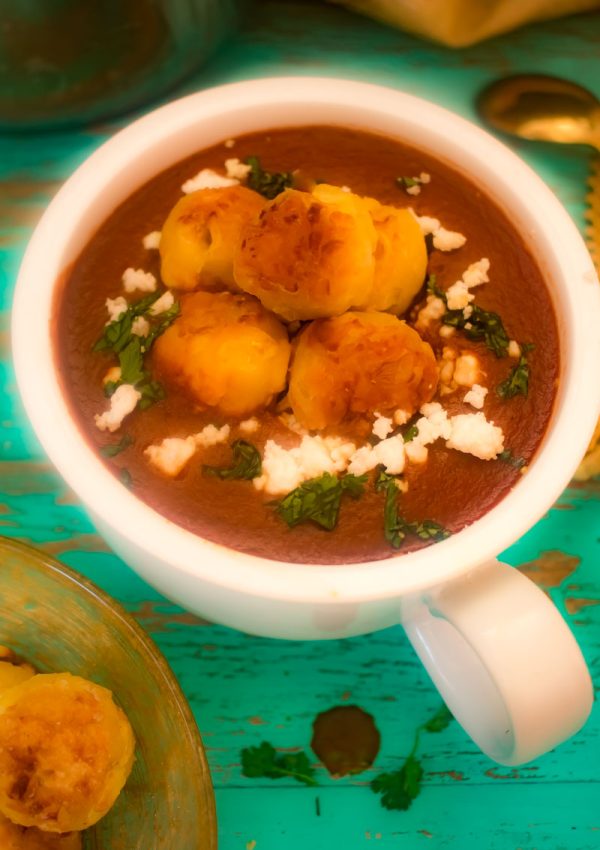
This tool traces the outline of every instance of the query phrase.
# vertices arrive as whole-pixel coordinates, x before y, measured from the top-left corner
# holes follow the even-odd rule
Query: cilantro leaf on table
[[[261,167],[259,157],[255,156],[249,156],[243,161],[251,167],[247,180],[247,186],[270,200],[274,198],[286,189],[293,185],[293,176],[291,172],[271,172],[267,171]]]
[[[100,449],[100,453],[104,456],[110,458],[115,457],[131,445],[133,444],[134,440],[129,434],[124,434],[122,438],[118,443],[105,445]]]
[[[390,810],[408,810],[412,804],[413,800],[420,794],[422,777],[424,772],[419,760],[412,753],[406,760],[402,767],[396,771],[379,774],[371,783],[371,789],[376,793],[381,795],[381,805]]]
[[[453,715],[444,702],[436,712],[421,728],[430,733],[437,733],[446,729],[453,719]]]
[[[497,386],[497,394],[503,399],[508,400],[520,394],[524,396],[528,395],[530,372],[527,354],[532,349],[533,345],[522,345],[522,352],[517,365],[512,368],[507,378]]]
[[[217,467],[206,465],[203,466],[203,472],[208,475],[217,477],[223,480],[242,479],[250,480],[261,475],[262,469],[261,456],[255,446],[245,440],[239,439],[232,443],[233,463],[230,467]]]
[[[305,752],[278,754],[273,746],[265,741],[258,746],[244,748],[241,753],[242,767],[242,775],[251,778],[267,777],[273,779],[280,779],[286,777],[290,777],[301,783],[311,786],[316,786],[317,782],[314,778],[314,771]]]
[[[329,473],[324,473],[321,477],[304,482],[276,503],[276,512],[289,526],[293,527],[304,521],[312,521],[326,530],[332,530],[337,524],[342,496],[346,492],[353,500],[362,496],[368,475],[356,476],[349,474],[339,478]]]

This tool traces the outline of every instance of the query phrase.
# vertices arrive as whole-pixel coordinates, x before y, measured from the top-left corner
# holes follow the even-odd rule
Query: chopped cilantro
[[[504,357],[507,353],[510,340],[501,318],[497,313],[484,310],[476,305],[472,305],[472,311],[469,316],[465,316],[463,310],[451,310],[447,309],[441,320],[443,324],[462,330],[468,338],[474,341],[484,341],[487,347],[499,358]],[[447,294],[437,286],[436,275],[429,275],[426,286],[428,293],[442,299],[447,306]]]
[[[384,535],[393,548],[400,548],[408,534],[415,535],[425,541],[437,542],[448,537],[450,533],[439,524],[431,520],[425,520],[421,522],[409,522],[402,517],[398,510],[398,489],[395,482],[396,477],[379,468],[375,483],[376,492],[385,492],[384,515]]]
[[[262,466],[260,452],[250,443],[241,439],[233,442],[231,447],[233,452],[233,464],[228,467],[217,467],[204,465],[203,470],[205,474],[215,476],[225,480],[236,479],[243,479],[250,480],[260,475],[262,471]]]
[[[272,779],[278,779],[289,777],[308,786],[316,786],[317,782],[314,778],[314,771],[305,752],[277,754],[274,747],[265,741],[258,746],[244,748],[241,753],[242,769],[242,774],[247,777],[252,778],[266,777]]]
[[[419,796],[424,772],[420,760],[417,756],[421,732],[438,733],[446,729],[453,717],[447,706],[443,704],[430,719],[419,726],[415,732],[412,749],[404,762],[398,770],[380,774],[371,783],[371,788],[373,792],[381,795],[381,805],[388,809],[405,811],[411,806],[413,801]]]
[[[133,484],[133,480],[131,474],[127,469],[123,467],[120,471],[119,476],[119,480],[130,490]]]
[[[521,457],[514,457],[510,449],[506,449],[499,454],[496,459],[515,467],[515,468],[520,469],[524,467],[527,463],[525,459]]]
[[[474,341],[484,341],[487,347],[499,358],[506,356],[510,340],[499,315],[494,312],[485,310],[472,304],[472,312],[469,317],[464,316],[463,310],[447,310],[442,319],[442,323],[456,328],[463,331],[468,338]]]
[[[154,317],[148,311],[161,294],[153,293],[129,305],[128,309],[117,319],[106,326],[102,335],[93,348],[94,351],[112,350],[118,356],[121,375],[118,381],[108,381],[104,386],[104,394],[109,398],[121,384],[132,384],[143,395],[138,406],[143,410],[164,397],[164,390],[159,382],[152,380],[150,375],[144,368],[144,358],[154,342],[169,326],[179,314],[179,305],[176,301],[170,309]],[[145,316],[151,325],[147,337],[141,337],[132,333],[133,321],[140,316]]]
[[[368,475],[356,476],[348,474],[340,478],[325,472],[322,476],[305,482],[296,488],[276,503],[276,512],[287,523],[289,527],[293,527],[304,521],[312,521],[326,530],[332,530],[337,525],[342,495],[347,492],[354,500],[362,495]]]
[[[450,723],[453,719],[453,715],[444,702],[442,704],[435,714],[420,728],[430,733],[437,733],[443,731]]]
[[[421,181],[416,178],[405,176],[400,176],[396,178],[396,184],[401,188],[410,188],[415,186],[420,185]]]
[[[505,400],[511,399],[519,394],[527,396],[529,385],[530,372],[527,355],[529,351],[534,347],[530,344],[526,344],[521,347],[522,352],[517,365],[512,368],[507,379],[500,383],[496,390],[498,395]]]
[[[419,760],[411,754],[399,770],[379,774],[371,783],[371,789],[376,793],[381,795],[381,803],[384,808],[394,810],[405,810],[409,809],[413,801],[420,794],[423,770]]]
[[[134,440],[129,434],[125,434],[119,442],[115,444],[107,444],[100,449],[100,453],[104,456],[110,458],[114,457],[133,444]]]
[[[251,167],[247,180],[247,186],[251,189],[259,193],[269,200],[274,198],[286,189],[292,186],[293,182],[293,176],[291,172],[268,172],[261,167],[259,158],[256,156],[247,156],[244,162]]]
[[[404,444],[411,441],[419,434],[419,430],[416,424],[411,424],[408,428],[403,434],[403,438]]]

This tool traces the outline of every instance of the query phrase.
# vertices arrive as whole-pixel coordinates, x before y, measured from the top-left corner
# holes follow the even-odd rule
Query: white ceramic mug
[[[586,447],[600,409],[600,382],[596,373],[600,357],[600,288],[589,256],[572,221],[551,192],[524,163],[493,138],[457,116],[414,97],[376,86],[330,79],[294,78],[251,81],[197,93],[161,108],[130,125],[96,151],[62,187],[38,225],[21,267],[14,304],[13,347],[19,386],[31,421],[50,459],[91,512],[100,531],[124,560],[167,596],[203,616],[252,633],[282,638],[327,639],[364,633],[402,622],[414,647],[456,718],[486,754],[504,764],[518,764],[538,756],[579,730],[590,710],[593,692],[585,663],[567,626],[547,597],[517,571],[494,559],[542,516],[568,483]],[[118,482],[83,438],[64,401],[53,353],[50,318],[57,281],[106,217],[139,186],[170,165],[204,147],[254,130],[309,124],[335,124],[378,132],[414,145],[464,172],[508,212],[546,274],[556,311],[561,341],[561,370],[556,407],[544,440],[525,476],[499,504],[478,521],[443,542],[411,554],[363,564],[310,566],[271,561],[237,552],[196,537],[154,511]]]

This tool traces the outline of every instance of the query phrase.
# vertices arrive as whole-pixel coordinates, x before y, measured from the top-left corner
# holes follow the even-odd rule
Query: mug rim
[[[130,124],[98,148],[65,183],[46,210],[29,243],[18,276],[13,306],[12,331],[13,354],[18,384],[30,421],[52,463],[92,513],[131,545],[204,582],[252,596],[296,602],[332,603],[382,600],[421,590],[464,574],[496,555],[526,532],[550,507],[569,481],[591,437],[600,408],[600,384],[594,375],[600,356],[600,290],[590,256],[573,221],[551,191],[527,165],[499,141],[461,117],[423,99],[385,87],[334,78],[284,77],[233,83],[183,97],[157,109]],[[185,131],[247,116],[252,108],[277,116],[289,108],[300,114],[328,114],[322,110],[345,110],[349,117],[347,126],[374,131],[377,120],[397,126],[397,137],[416,131],[445,146],[455,158],[445,159],[457,170],[485,173],[535,226],[528,234],[556,271],[548,281],[561,331],[562,378],[550,423],[525,477],[493,508],[462,531],[431,547],[381,560],[332,565],[279,562],[240,552],[200,537],[164,517],[120,484],[90,445],[72,416],[55,360],[51,328],[53,296],[68,263],[65,259],[80,219],[94,221],[94,232],[107,216],[93,213],[102,192],[115,191],[124,173],[138,171],[160,145],[176,144]],[[268,128],[248,125],[245,133]],[[299,125],[318,123],[308,116]],[[197,142],[196,150],[212,143]],[[170,165],[184,158],[176,154]],[[439,159],[445,158],[422,144]],[[285,125],[272,120],[269,127]]]

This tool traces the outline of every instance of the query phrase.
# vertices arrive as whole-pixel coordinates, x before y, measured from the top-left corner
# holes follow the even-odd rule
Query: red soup
[[[478,519],[516,485],[540,444],[553,408],[559,364],[557,328],[551,300],[538,266],[511,220],[471,180],[432,157],[392,139],[342,128],[304,127],[242,136],[202,151],[156,176],[118,207],[94,235],[68,275],[56,304],[56,349],[66,393],[83,433],[123,484],[154,509],[194,533],[237,550],[274,559],[310,563],[343,563],[385,558],[435,543]]]

